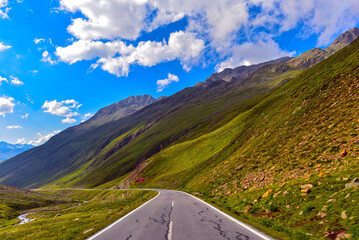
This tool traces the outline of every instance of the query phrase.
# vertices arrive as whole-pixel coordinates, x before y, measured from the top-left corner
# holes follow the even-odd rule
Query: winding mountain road
[[[91,237],[87,240],[180,240],[240,240],[268,240],[272,238],[222,212],[212,206],[197,198],[184,192],[169,190],[155,190],[159,192],[157,196],[102,230]]]

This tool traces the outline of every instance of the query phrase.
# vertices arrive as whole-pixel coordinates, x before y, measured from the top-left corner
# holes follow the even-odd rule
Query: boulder
[[[347,189],[351,188],[355,188],[359,186],[359,179],[357,178],[353,179],[350,183],[345,184],[345,188]]]

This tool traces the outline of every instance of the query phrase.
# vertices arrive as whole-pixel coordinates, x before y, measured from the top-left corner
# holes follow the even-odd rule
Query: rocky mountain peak
[[[338,37],[333,43],[334,44],[349,44],[355,40],[359,35],[359,28],[356,27],[350,30],[345,32]]]

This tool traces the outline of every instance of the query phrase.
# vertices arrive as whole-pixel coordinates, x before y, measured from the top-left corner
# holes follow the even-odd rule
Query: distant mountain
[[[340,35],[331,45],[324,49],[316,48],[313,49],[308,51],[297,57],[289,61],[288,62],[289,65],[296,68],[303,69],[308,68],[322,61],[335,53],[355,40],[359,35],[359,28],[356,27]]]
[[[256,72],[258,77],[258,70],[262,69],[260,72],[261,78],[266,78],[271,76],[273,72],[281,72],[279,73],[290,72],[295,73],[295,71],[306,69],[322,61],[335,53],[355,40],[359,35],[359,28],[356,27],[340,35],[331,45],[324,49],[319,48],[315,48],[308,51],[295,58],[285,57],[270,61],[258,64],[247,66],[241,66],[234,68],[227,68],[220,72],[213,74],[203,82],[200,82],[195,85],[197,87],[207,87],[216,81],[235,82],[236,80],[240,85],[242,81],[248,81],[248,78],[251,79]],[[273,66],[270,68],[263,68],[266,66]]]
[[[256,64],[248,66],[241,66],[231,69],[232,68],[227,68],[222,71],[218,73],[213,74],[203,82],[199,82],[194,86],[199,86],[206,87],[215,81],[222,80],[222,81],[231,82],[240,80],[250,76],[250,74],[251,74],[259,69],[264,66],[274,64],[286,62],[291,59],[293,58],[289,57],[284,57],[278,59],[258,64]]]
[[[127,98],[115,103],[101,109],[91,118],[87,121],[85,125],[92,126],[96,125],[97,126],[101,125],[108,122],[114,121],[126,116],[130,115],[144,107],[153,103],[157,101],[156,99],[149,95],[139,95],[137,96],[131,96]]]
[[[35,146],[24,144],[12,144],[5,142],[1,141],[3,142],[0,142],[0,161],[2,161],[13,157],[21,153],[34,147]]]

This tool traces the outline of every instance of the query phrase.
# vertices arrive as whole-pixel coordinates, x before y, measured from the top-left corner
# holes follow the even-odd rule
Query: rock
[[[348,193],[345,197],[345,198],[349,198],[350,197],[350,193]]]
[[[288,191],[284,191],[283,194],[283,196],[288,195],[290,193]]]
[[[246,165],[242,164],[238,166],[235,168],[235,171],[240,171],[238,170],[244,169],[242,168]]]
[[[359,185],[359,179],[357,178],[353,179],[350,183],[345,184],[345,188],[347,189],[352,188],[357,188]]]
[[[343,149],[340,154],[341,157],[343,157],[347,155],[348,153],[346,149]]]
[[[286,207],[287,209],[291,207],[290,205],[286,205]]]
[[[244,211],[242,212],[247,213],[252,209],[252,206],[248,205]]]
[[[322,207],[322,211],[326,211],[327,209],[327,205],[326,205]]]
[[[90,229],[89,229],[83,232],[83,234],[85,234],[93,230],[93,228],[92,228]]]
[[[273,198],[275,198],[279,196],[282,192],[283,191],[280,191],[276,193],[273,195]]]
[[[303,211],[301,211],[300,210],[299,215],[303,215]]]
[[[323,175],[323,172],[321,172],[317,175],[320,177],[324,176]]]
[[[317,217],[322,219],[326,217],[326,214],[323,212],[319,212],[317,215]]]
[[[309,193],[310,191],[310,189],[308,188],[304,188],[306,189],[302,189],[301,192],[305,193]]]
[[[326,202],[330,203],[328,202],[333,202],[337,200],[334,199],[330,199]]]
[[[57,217],[58,217],[62,215],[61,213],[58,213],[54,216]]]
[[[312,236],[314,235],[310,233],[306,233],[307,236]]]
[[[303,196],[307,196],[309,194],[305,193],[303,193],[299,195]]]
[[[348,217],[346,213],[346,211],[343,211],[341,214],[342,219],[347,219]]]
[[[303,184],[305,185],[301,185],[301,189],[307,189],[308,188],[309,189],[313,187],[313,185],[311,184]]]
[[[340,233],[336,236],[336,240],[343,239],[350,239],[351,238],[351,234],[345,233],[346,232],[342,232]]]
[[[269,196],[272,191],[272,189],[270,189],[262,195],[262,198],[265,198]]]

